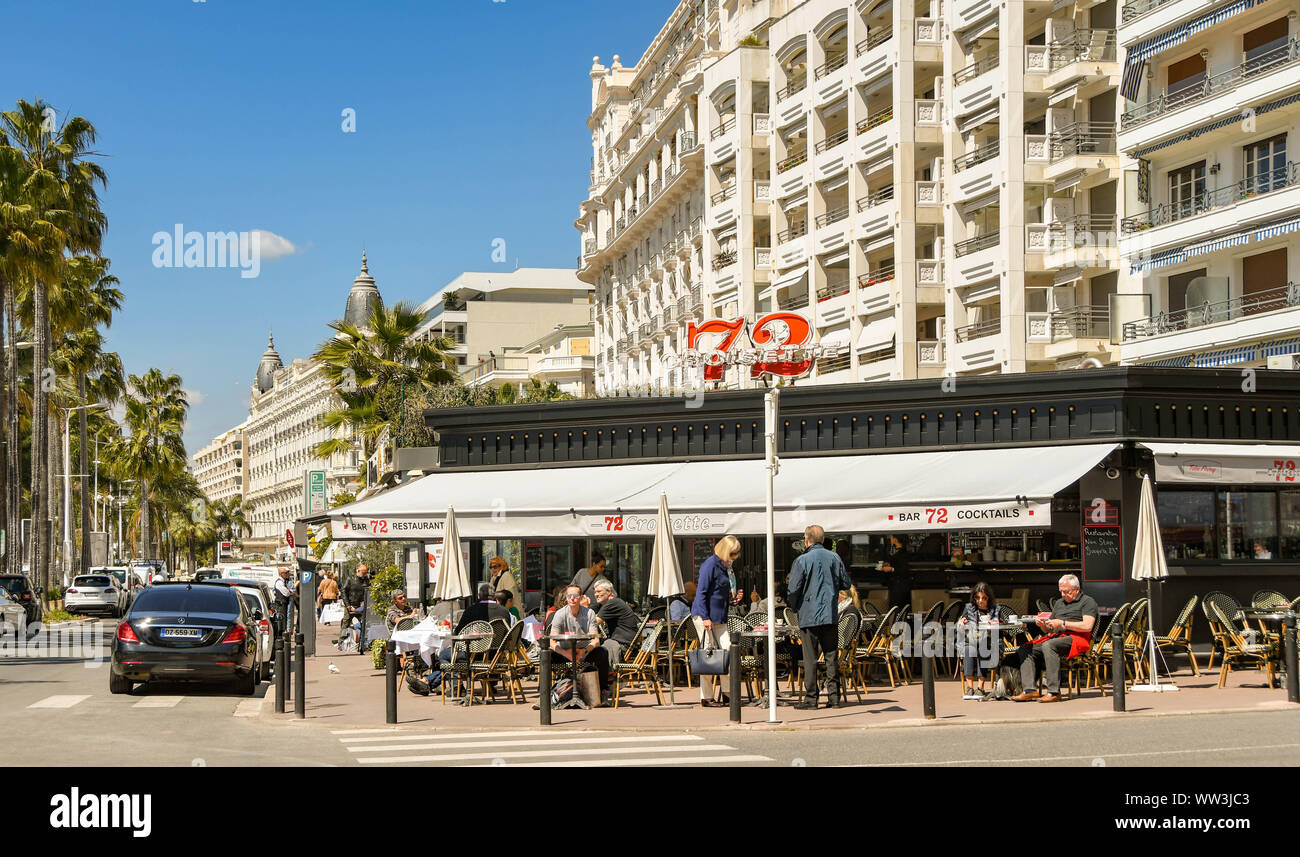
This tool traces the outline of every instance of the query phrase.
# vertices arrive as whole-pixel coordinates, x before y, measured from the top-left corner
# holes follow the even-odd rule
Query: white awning
[[[819,339],[819,344],[824,346],[833,345],[847,345],[851,337],[849,326],[845,325],[831,330],[822,335]]]
[[[867,323],[863,327],[857,343],[856,350],[861,351],[872,351],[882,349],[892,344],[896,333],[896,318],[891,314],[883,318]]]
[[[758,535],[766,531],[764,462],[748,459],[435,473],[382,494],[329,512],[332,533],[337,540],[428,540],[440,538],[447,505],[455,506],[461,538],[653,536],[659,493],[667,493],[674,532],[683,536]],[[1114,443],[864,455],[831,455],[783,458],[776,481],[776,528],[781,533],[798,533],[814,521],[829,530],[855,532],[929,531],[1050,526],[1052,498],[1100,462],[1116,447]]]
[[[788,288],[797,284],[807,277],[807,269],[806,264],[797,268],[778,277],[771,287],[774,290],[778,290]]]
[[[1141,444],[1154,454],[1157,483],[1266,484],[1300,487],[1300,445],[1289,444],[1160,443],[1150,442]]]

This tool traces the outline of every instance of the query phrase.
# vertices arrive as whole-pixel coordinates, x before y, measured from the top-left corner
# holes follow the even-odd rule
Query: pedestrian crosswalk
[[[256,717],[261,713],[266,697],[243,699],[236,703],[228,697],[211,696],[149,695],[141,697],[114,697],[79,694],[75,695],[54,695],[45,697],[26,705],[26,709],[51,709],[74,710],[99,706],[126,707],[134,709],[170,709],[186,706],[208,709],[229,707],[232,715],[236,717]]]
[[[358,729],[333,732],[357,764],[386,766],[416,764],[448,766],[534,766],[579,767],[723,765],[773,762],[769,757],[742,753],[733,747],[696,734],[653,734],[519,730],[451,733]]]

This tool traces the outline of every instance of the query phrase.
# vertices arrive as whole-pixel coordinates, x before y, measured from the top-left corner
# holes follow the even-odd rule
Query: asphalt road
[[[112,623],[106,623],[101,642],[90,657],[15,657],[12,649],[0,653],[0,734],[24,738],[3,743],[0,764],[28,766],[190,766],[340,765],[361,767],[537,764],[675,766],[762,765],[777,766],[1102,766],[1300,766],[1300,711],[1155,717],[1007,725],[895,727],[820,732],[726,728],[701,732],[577,733],[531,728],[482,733],[441,734],[420,728],[335,730],[323,725],[266,720],[273,701],[265,682],[251,699],[222,688],[202,688],[176,683],[142,687],[130,696],[109,695],[105,642]]]

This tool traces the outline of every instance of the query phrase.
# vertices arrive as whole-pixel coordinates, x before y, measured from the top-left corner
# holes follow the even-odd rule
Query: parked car
[[[26,575],[17,573],[0,574],[0,594],[6,594],[10,600],[23,606],[26,611],[26,620],[29,626],[35,626],[39,624],[43,615],[43,606],[40,598],[38,598]]]
[[[0,639],[11,637],[17,633],[23,626],[31,627],[27,622],[25,608],[5,595],[4,591],[0,590]],[[30,629],[23,636],[30,636]]]
[[[260,616],[239,595],[236,587],[162,582],[139,592],[125,620],[118,626],[112,648],[109,688],[112,694],[129,694],[136,683],[154,680],[201,681],[233,681],[239,694],[253,695],[260,680],[261,667],[258,638]]]
[[[76,576],[64,595],[64,607],[70,613],[100,613],[120,618],[127,610],[127,593],[114,576],[106,570],[93,570],[89,573]]]
[[[208,567],[210,568],[201,568],[196,571],[193,578],[196,582],[200,582],[210,580],[220,579],[222,575],[221,569]]]
[[[262,679],[269,680],[273,674],[275,646],[279,643],[280,633],[275,616],[273,596],[265,586],[257,582],[223,579],[202,581],[208,585],[228,586],[236,590],[255,616],[260,616],[257,620],[258,632],[258,650]]]

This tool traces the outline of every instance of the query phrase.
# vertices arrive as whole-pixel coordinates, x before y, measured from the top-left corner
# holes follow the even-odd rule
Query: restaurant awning
[[[1157,483],[1193,483],[1299,485],[1300,445],[1143,442],[1143,446],[1154,454]]]
[[[461,538],[653,536],[659,494],[668,496],[674,532],[682,536],[758,535],[766,532],[764,463],[747,459],[434,473],[380,495],[329,512],[332,534],[339,540],[427,540],[440,538],[447,505],[455,506]],[[927,452],[795,457],[782,458],[776,482],[776,530],[795,534],[814,522],[831,531],[870,532],[1017,528],[1049,526],[1053,496],[1095,466],[1116,447],[1114,443]]]

